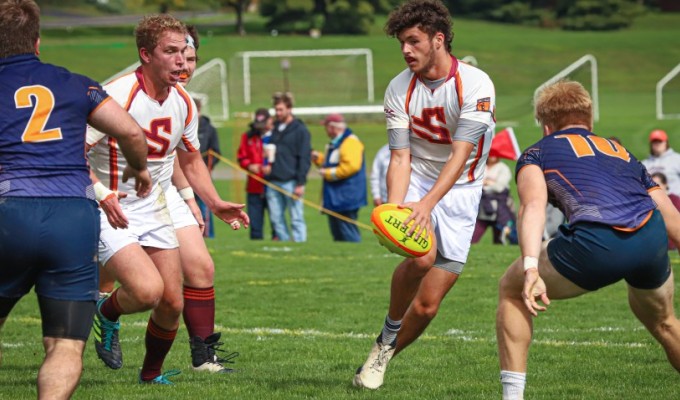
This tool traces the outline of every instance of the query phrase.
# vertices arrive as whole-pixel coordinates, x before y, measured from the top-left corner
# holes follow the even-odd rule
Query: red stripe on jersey
[[[450,80],[451,78],[455,76],[457,81],[458,79],[459,81],[458,65],[459,63],[457,59],[452,55],[451,54],[451,58],[452,64],[448,75],[446,81]]]
[[[142,89],[138,82],[135,82],[131,90],[128,98],[125,105],[124,109],[129,112],[132,102],[137,94]]]
[[[409,117],[409,122],[410,120],[410,113],[409,108],[412,94],[415,90],[418,78],[417,75],[414,75],[411,80],[408,87],[405,102],[405,107],[404,109]]]
[[[455,84],[457,96],[458,99],[459,111],[462,111],[463,105],[463,93],[462,80],[458,71],[456,71],[455,74]]]
[[[468,182],[472,182],[476,179],[474,173],[479,162],[481,158],[483,152],[485,137],[486,136],[482,135],[477,145],[477,152],[468,172]]]
[[[188,152],[195,152],[199,150],[197,149],[196,149],[186,137],[185,135],[182,135],[182,141],[186,148]]]
[[[188,112],[185,121],[185,128],[188,126],[193,116],[193,112],[192,103],[190,98],[188,94],[181,85],[177,84],[176,83],[175,87],[177,91],[185,102],[186,103]]]
[[[114,191],[118,190],[118,169],[117,160],[118,156],[117,149],[117,142],[115,138],[110,137],[108,138],[109,154],[109,172],[110,176],[109,179],[110,181],[109,188]]]

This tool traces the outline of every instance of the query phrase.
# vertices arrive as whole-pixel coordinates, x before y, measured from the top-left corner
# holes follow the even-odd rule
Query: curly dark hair
[[[443,3],[439,0],[409,0],[390,13],[384,29],[387,34],[392,37],[396,37],[405,30],[413,27],[417,27],[424,32],[431,38],[437,33],[442,33],[445,37],[444,41],[447,51],[451,53],[451,44],[453,39],[452,22],[449,11]]]

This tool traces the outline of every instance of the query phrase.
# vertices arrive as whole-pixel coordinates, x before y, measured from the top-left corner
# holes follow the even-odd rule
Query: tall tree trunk
[[[236,12],[237,16],[236,21],[236,32],[241,36],[245,36],[246,33],[244,25],[243,16],[247,1],[245,0],[238,0],[237,3]]]

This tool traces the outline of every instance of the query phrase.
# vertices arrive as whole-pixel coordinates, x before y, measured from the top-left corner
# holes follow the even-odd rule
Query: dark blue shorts
[[[592,291],[624,279],[630,286],[640,289],[654,289],[659,287],[667,280],[671,273],[667,245],[667,234],[661,214],[656,209],[646,224],[635,232],[624,232],[613,229],[606,225],[594,223],[578,223],[571,226],[562,225],[555,239],[549,242],[547,250],[550,261],[558,272],[575,284],[585,289]]]
[[[100,229],[100,218],[96,203],[90,200],[77,198],[30,198],[6,197],[0,199],[0,297],[15,298],[23,296],[34,286],[38,295],[59,300],[83,301],[96,300],[98,293],[97,251]]]

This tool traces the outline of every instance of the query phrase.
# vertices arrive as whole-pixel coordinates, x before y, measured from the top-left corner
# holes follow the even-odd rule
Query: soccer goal
[[[372,50],[359,48],[357,49],[330,49],[267,51],[250,51],[239,53],[230,67],[234,78],[238,67],[242,76],[242,93],[233,93],[240,98],[245,106],[270,104],[273,92],[291,92],[295,96],[296,108],[303,106],[320,106],[341,104],[350,105],[362,105],[371,104],[375,101]],[[235,90],[237,81],[231,87]]]
[[[577,60],[544,83],[537,88],[534,93],[534,100],[542,89],[549,85],[567,77],[571,78],[578,81],[578,77],[573,76],[583,69],[586,64],[590,64],[590,83],[591,88],[590,93],[593,103],[593,115],[594,121],[599,121],[599,106],[598,83],[598,72],[596,59],[593,55],[587,54]]]
[[[209,117],[215,122],[221,122],[229,119],[229,105],[227,83],[227,67],[225,61],[219,58],[214,58],[196,69],[192,78],[186,89],[194,98],[201,100],[201,113]],[[140,66],[140,62],[135,62],[107,79],[102,84],[107,84],[114,80],[135,70]]]
[[[220,58],[214,58],[196,69],[192,78],[186,88],[191,95],[201,101],[201,113],[209,117],[214,121],[221,122],[229,119],[229,108],[227,82],[227,67],[225,61]]]
[[[656,86],[656,112],[657,120],[670,119],[680,119],[680,113],[676,112],[680,109],[680,103],[680,84],[676,83],[672,88],[673,89],[666,92],[666,106],[670,103],[676,107],[667,107],[675,109],[676,113],[668,113],[664,113],[664,90],[669,84],[673,85],[672,81],[680,72],[680,64],[679,64],[674,68],[659,81]]]

